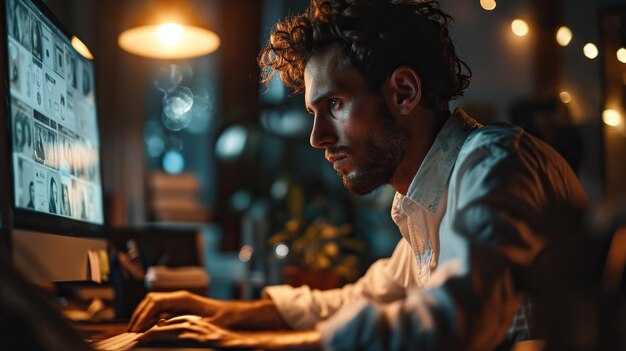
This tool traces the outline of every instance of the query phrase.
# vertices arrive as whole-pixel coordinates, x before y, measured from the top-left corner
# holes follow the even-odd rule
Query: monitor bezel
[[[0,75],[3,75],[0,91],[4,96],[4,100],[0,107],[0,117],[4,118],[3,125],[3,131],[7,137],[5,142],[7,149],[2,157],[7,159],[9,165],[6,169],[9,174],[2,175],[10,181],[5,182],[2,191],[9,195],[9,199],[5,198],[4,202],[8,202],[8,215],[11,230],[21,229],[69,236],[101,238],[105,237],[104,228],[107,216],[106,209],[104,205],[104,193],[102,171],[102,145],[100,117],[98,111],[98,102],[96,68],[95,60],[90,60],[94,69],[93,76],[94,82],[93,86],[95,99],[97,135],[99,140],[98,155],[99,169],[103,222],[102,224],[91,223],[20,208],[16,206],[14,191],[15,187],[13,155],[13,137],[11,121],[10,82],[8,78],[8,38],[6,4],[7,0],[0,0],[2,20],[0,26],[0,33],[3,37],[3,43],[0,47],[0,59],[3,71]],[[17,1],[30,1],[71,42],[72,35],[51,10],[40,0],[13,0]]]
[[[12,152],[12,139],[10,139],[10,127],[11,119],[7,117],[8,90],[6,88],[6,84],[0,84],[0,96],[4,96],[3,103],[0,103],[0,164],[10,165],[10,167],[4,167],[0,168],[0,206],[0,253],[6,255],[10,254],[12,225],[12,215],[11,210],[14,193],[12,187],[12,180],[11,176],[12,168],[10,155]],[[0,0],[1,5],[0,8],[0,35],[7,35],[7,30],[6,7],[5,0]],[[6,67],[4,73],[5,77],[4,81],[8,83],[8,75],[7,48],[0,44],[0,67]]]

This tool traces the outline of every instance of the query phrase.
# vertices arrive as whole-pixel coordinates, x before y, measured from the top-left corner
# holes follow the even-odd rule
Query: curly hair
[[[449,113],[448,101],[462,95],[468,86],[471,72],[468,66],[458,58],[448,32],[448,25],[453,19],[441,10],[437,1],[395,0],[312,0],[309,8],[302,13],[290,16],[277,24],[270,36],[269,42],[261,52],[258,59],[262,72],[261,81],[266,84],[277,73],[284,84],[298,94],[304,90],[304,72],[306,64],[311,57],[331,45],[338,44],[344,60],[362,73],[372,90],[378,90],[396,67],[407,66],[415,69],[421,79],[422,89],[422,104],[430,109]],[[468,73],[462,72],[464,67]]]

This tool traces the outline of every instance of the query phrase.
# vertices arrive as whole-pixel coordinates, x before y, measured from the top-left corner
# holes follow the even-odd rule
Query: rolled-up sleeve
[[[391,257],[378,260],[371,265],[364,276],[353,284],[348,284],[341,288],[322,291],[303,286],[295,288],[287,285],[270,286],[264,289],[263,294],[266,298],[271,298],[275,304],[279,312],[288,325],[294,329],[313,329],[319,322],[327,319],[336,313],[343,306],[362,299],[366,299],[375,303],[388,303],[404,298],[406,294],[406,289],[415,288],[417,270],[416,272],[415,257],[410,246],[405,239],[401,239],[397,245]]]
[[[317,325],[321,334],[324,350],[430,350],[437,344],[437,349],[447,349],[442,343],[453,345],[453,339],[445,336],[439,337],[437,333],[448,333],[456,328],[453,324],[442,328],[442,323],[454,323],[455,317],[454,300],[445,289],[429,288],[409,291],[405,299],[398,300],[388,304],[380,304],[365,300],[358,301],[345,306],[332,318]],[[440,281],[447,281],[449,277],[458,272],[458,265],[454,261],[437,270],[433,277]],[[443,273],[448,277],[436,278]],[[457,350],[453,347],[448,348],[452,350]]]
[[[331,319],[318,325],[322,335],[325,348],[333,350],[480,350],[493,349],[503,341],[520,302],[529,290],[529,274],[537,256],[552,239],[559,235],[567,235],[570,219],[586,206],[586,195],[564,160],[550,148],[516,128],[490,130],[486,127],[468,140],[461,151],[450,180],[447,213],[441,225],[442,260],[425,288],[408,292],[406,298],[383,304],[364,301],[342,309]],[[448,238],[456,248],[446,248]]]

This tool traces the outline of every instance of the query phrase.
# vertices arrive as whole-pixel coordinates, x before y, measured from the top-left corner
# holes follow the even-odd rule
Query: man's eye
[[[334,99],[329,99],[328,102],[329,106],[333,109],[339,108],[341,105],[341,100],[333,98]]]

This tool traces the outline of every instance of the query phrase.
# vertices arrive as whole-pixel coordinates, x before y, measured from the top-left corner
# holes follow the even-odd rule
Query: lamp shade
[[[124,29],[118,37],[118,45],[125,51],[140,56],[157,59],[185,59],[205,55],[216,51],[220,45],[220,38],[212,29],[208,16],[215,12],[210,5],[203,2],[201,8],[195,0],[134,0],[121,3],[126,17],[121,22]]]
[[[220,39],[217,34],[209,30],[197,26],[185,25],[171,22],[161,24],[140,26],[131,28],[122,32],[118,38],[118,43],[121,48],[126,51],[133,54],[146,57],[160,59],[182,59],[195,57],[205,55],[216,51],[220,45]]]

